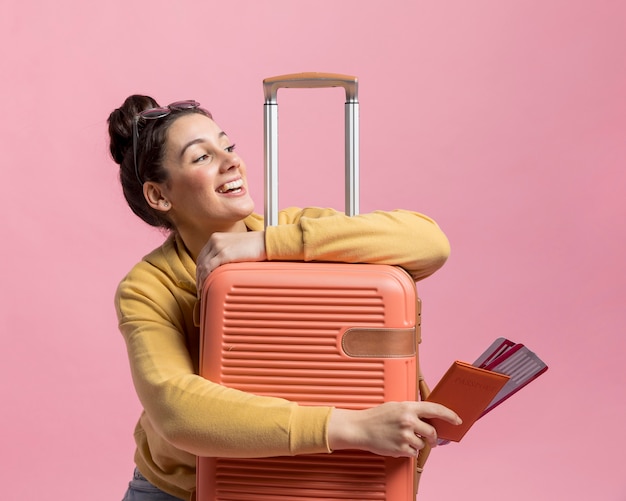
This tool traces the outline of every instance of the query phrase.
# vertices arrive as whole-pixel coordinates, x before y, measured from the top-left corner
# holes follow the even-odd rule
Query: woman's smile
[[[219,187],[216,191],[221,194],[240,194],[245,191],[244,187],[244,183],[242,178],[238,178],[238,179],[231,181],[225,183]]]

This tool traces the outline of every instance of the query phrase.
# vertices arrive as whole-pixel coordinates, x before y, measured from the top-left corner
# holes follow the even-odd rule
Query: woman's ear
[[[161,187],[156,183],[150,181],[144,182],[143,190],[144,196],[149,206],[156,210],[166,212],[170,210],[171,206],[169,202],[164,196],[162,192]]]

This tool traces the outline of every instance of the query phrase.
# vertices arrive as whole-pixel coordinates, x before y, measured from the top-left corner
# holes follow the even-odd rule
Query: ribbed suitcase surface
[[[416,320],[419,316],[415,284],[405,272],[395,267],[378,265],[282,263],[231,263],[211,273],[203,292],[201,375],[221,384],[256,394],[277,396],[308,405],[327,405],[361,410],[391,400],[412,400],[416,398]],[[200,458],[198,462],[198,500],[267,500],[287,499],[310,500],[409,500],[414,494],[413,459],[386,458],[367,453],[341,451],[329,454],[257,459]],[[402,343],[408,336],[412,339],[412,352]]]

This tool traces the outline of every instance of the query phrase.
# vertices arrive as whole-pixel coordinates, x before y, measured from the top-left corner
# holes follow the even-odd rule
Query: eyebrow
[[[182,158],[183,157],[186,150],[193,145],[205,142],[207,142],[208,141],[204,138],[201,137],[194,139],[184,145],[180,153],[180,158]],[[223,137],[227,137],[227,134],[223,131],[221,131],[218,135],[218,139],[221,139]]]

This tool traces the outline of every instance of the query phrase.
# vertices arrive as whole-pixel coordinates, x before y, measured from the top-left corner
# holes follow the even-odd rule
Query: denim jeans
[[[182,501],[181,499],[173,496],[159,489],[146,480],[136,468],[133,477],[133,478],[123,499],[123,501]]]

